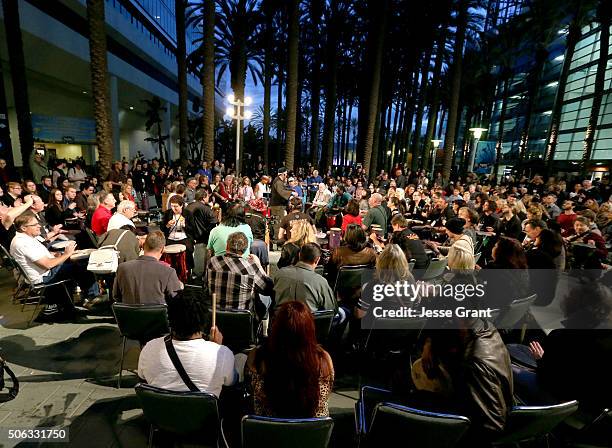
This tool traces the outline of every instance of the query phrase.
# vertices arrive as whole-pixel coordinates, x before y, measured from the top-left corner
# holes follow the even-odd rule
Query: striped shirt
[[[216,294],[217,308],[251,309],[256,293],[264,293],[271,290],[272,282],[261,265],[258,258],[252,255],[246,258],[230,253],[224,255],[216,256],[211,258],[208,264],[208,283],[210,292]]]

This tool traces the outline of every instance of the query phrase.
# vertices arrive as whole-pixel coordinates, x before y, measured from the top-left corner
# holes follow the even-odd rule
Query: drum
[[[182,244],[172,244],[165,247],[165,251],[163,255],[161,260],[167,263],[174,268],[176,272],[179,279],[184,283],[186,283],[188,279],[188,270],[186,256],[186,246]]]
[[[379,239],[384,235],[382,227],[379,225],[374,224],[372,225],[371,226],[371,231],[376,234]]]
[[[329,237],[329,249],[332,250],[340,246],[341,238],[341,229],[336,227],[332,227],[330,230]]]
[[[89,258],[89,255],[97,249],[92,248],[88,248],[90,249],[85,249],[77,250],[71,255],[70,259],[73,261],[78,260],[85,259]]]

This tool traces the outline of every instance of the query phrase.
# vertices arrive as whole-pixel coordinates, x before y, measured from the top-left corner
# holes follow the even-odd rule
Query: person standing
[[[287,204],[290,197],[298,195],[294,190],[286,186],[287,178],[287,170],[284,166],[278,169],[278,174],[272,183],[270,204],[271,214],[273,218],[272,225],[272,235],[277,236],[281,219],[285,216]]]

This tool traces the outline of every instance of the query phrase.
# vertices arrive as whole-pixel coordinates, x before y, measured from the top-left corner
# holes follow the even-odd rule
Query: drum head
[[[165,252],[169,254],[177,254],[185,251],[186,250],[186,246],[182,244],[171,244],[173,245],[169,245],[165,246]]]

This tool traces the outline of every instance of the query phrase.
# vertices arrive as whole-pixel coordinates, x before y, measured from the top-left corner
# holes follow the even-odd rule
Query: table
[[[77,250],[71,255],[70,259],[73,261],[85,259],[89,258],[90,254],[96,250],[97,249],[90,248],[89,249],[85,249]]]

